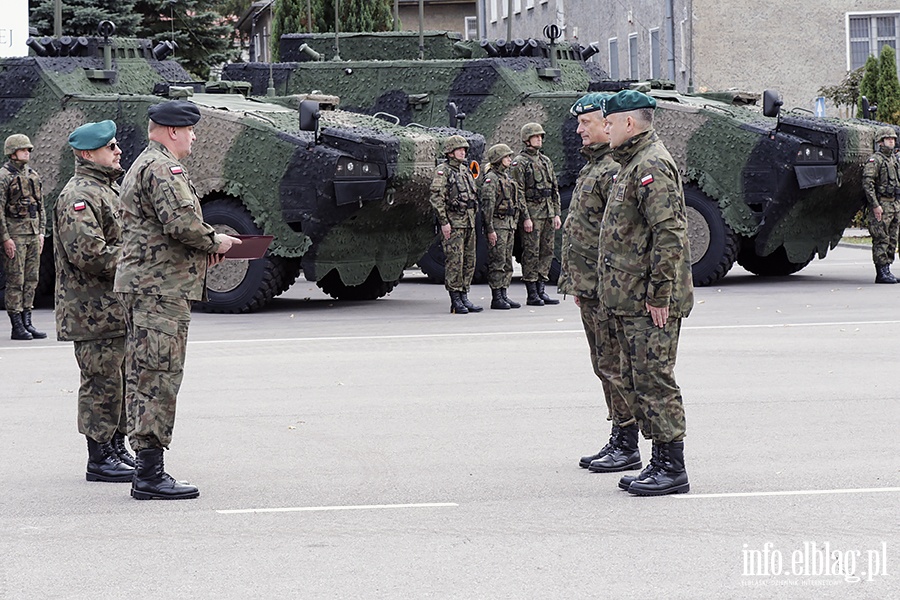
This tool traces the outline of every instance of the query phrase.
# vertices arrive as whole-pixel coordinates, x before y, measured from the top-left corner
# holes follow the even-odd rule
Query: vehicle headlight
[[[835,154],[832,149],[806,144],[802,144],[797,153],[797,164],[832,164],[836,163]]]
[[[382,178],[381,168],[378,164],[361,161],[348,157],[342,157],[338,160],[335,172],[335,177],[344,178]]]

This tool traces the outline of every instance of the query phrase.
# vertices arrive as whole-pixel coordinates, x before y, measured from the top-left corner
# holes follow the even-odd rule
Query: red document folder
[[[270,244],[274,236],[266,235],[232,235],[243,242],[239,245],[233,245],[225,254],[225,259],[258,259],[263,257]]]

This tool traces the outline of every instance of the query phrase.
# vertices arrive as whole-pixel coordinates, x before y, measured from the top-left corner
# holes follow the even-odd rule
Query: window
[[[521,14],[522,10],[522,0],[514,0],[513,4],[513,8],[514,14]]]
[[[496,23],[498,20],[498,15],[497,0],[490,0],[490,19],[491,23]]]
[[[631,80],[639,80],[638,57],[638,33],[629,34],[629,70],[630,68],[629,76]]]
[[[528,9],[533,9],[535,5],[535,0],[526,0],[525,3],[525,8]]]
[[[660,68],[660,55],[661,51],[660,38],[660,30],[658,28],[649,30],[650,44],[650,79],[657,79],[661,77]]]
[[[900,13],[866,14],[847,14],[847,37],[848,69],[863,67],[869,54],[878,57],[884,45],[888,45],[896,50],[898,46],[898,20]]]
[[[619,71],[619,59],[617,38],[611,38],[608,40],[609,56],[609,77],[613,80],[617,80],[620,78]]]
[[[479,38],[477,23],[477,16],[468,16],[464,18],[464,22],[465,40],[478,40]]]

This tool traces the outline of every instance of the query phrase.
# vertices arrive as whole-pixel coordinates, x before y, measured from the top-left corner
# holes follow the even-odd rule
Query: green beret
[[[201,115],[198,107],[194,104],[190,102],[182,100],[173,100],[153,105],[148,108],[148,117],[154,122],[160,125],[172,127],[185,127],[195,125],[200,119]]]
[[[656,107],[656,100],[650,96],[634,90],[622,90],[608,99],[604,111],[605,115],[617,113],[650,108],[651,109]]]
[[[570,113],[575,116],[597,111],[605,111],[605,106],[607,101],[612,95],[596,92],[591,92],[580,98],[570,109]]]
[[[116,124],[111,120],[104,120],[106,121],[85,123],[74,130],[68,137],[68,142],[73,149],[78,150],[93,150],[101,148],[105,146],[116,136],[117,128]]]

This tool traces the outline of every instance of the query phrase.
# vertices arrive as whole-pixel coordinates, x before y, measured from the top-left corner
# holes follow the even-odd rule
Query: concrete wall
[[[459,32],[465,34],[465,17],[476,17],[476,2],[472,0],[460,1],[436,2],[425,2],[424,11],[425,30],[442,30]],[[419,14],[418,3],[407,2],[399,4],[399,12],[401,25],[400,29],[404,31],[419,31]]]

